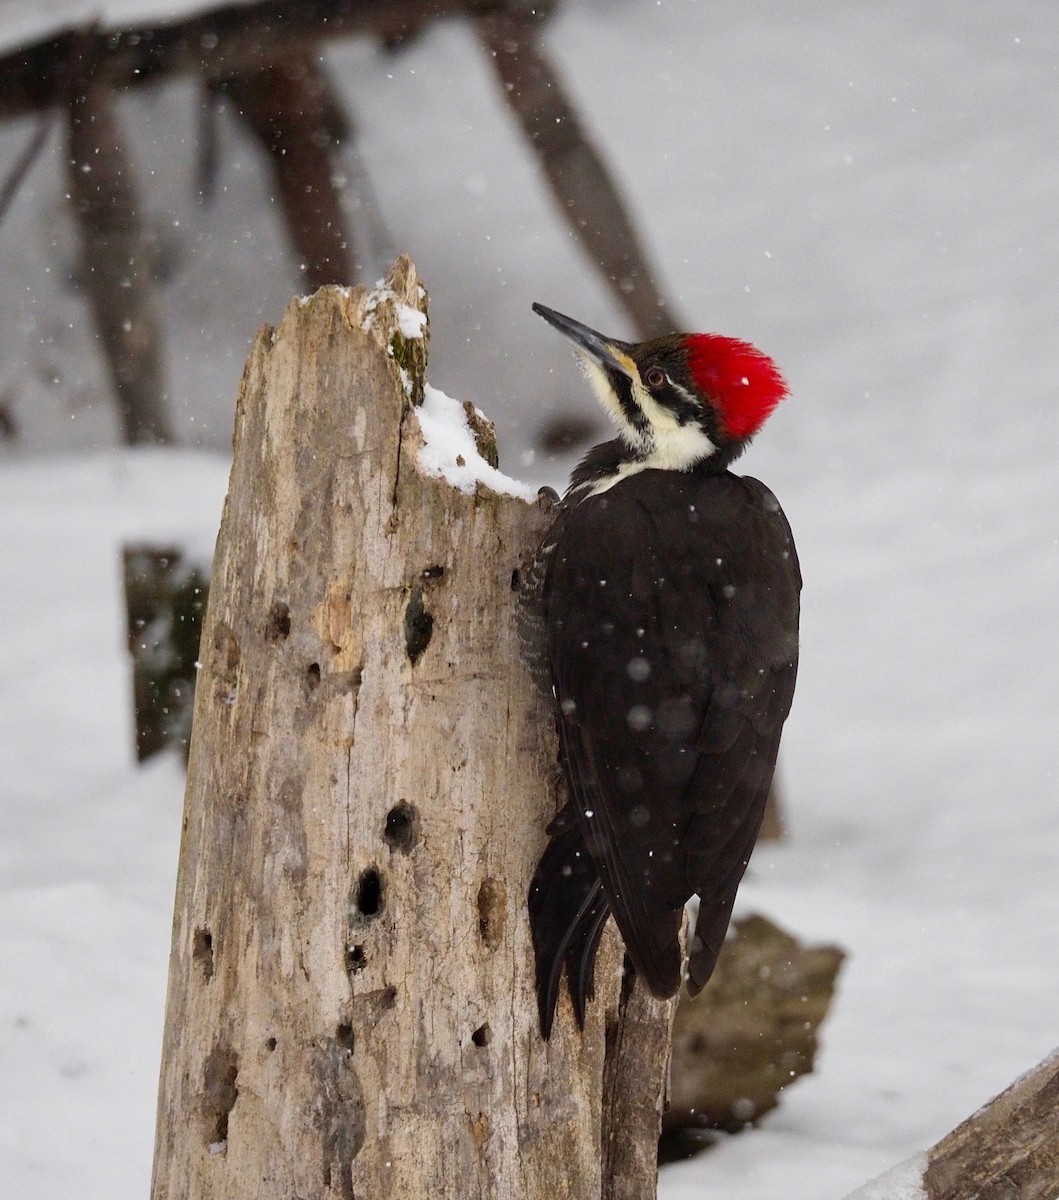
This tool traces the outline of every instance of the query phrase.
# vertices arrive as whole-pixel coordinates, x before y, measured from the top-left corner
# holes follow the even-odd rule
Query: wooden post
[[[237,407],[234,461],[203,632],[177,892],[157,1129],[153,1200],[319,1197],[421,1199],[636,1200],[655,1195],[655,1154],[666,1075],[671,1006],[621,989],[619,943],[611,930],[603,942],[587,1029],[577,1032],[565,999],[549,1044],[538,1035],[526,901],[530,876],[557,801],[554,721],[519,660],[514,629],[515,574],[549,522],[546,506],[495,494],[481,485],[469,495],[421,472],[414,396],[421,395],[426,341],[409,337],[409,309],[426,310],[413,265],[403,258],[380,293],[330,288],[290,305],[278,328],[259,333],[244,374]]]

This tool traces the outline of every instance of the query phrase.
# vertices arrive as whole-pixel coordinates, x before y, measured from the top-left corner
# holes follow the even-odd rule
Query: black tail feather
[[[585,845],[572,811],[568,805],[553,821],[548,830],[552,837],[539,862],[529,891],[529,909],[536,963],[536,980],[541,1032],[545,1040],[550,1036],[564,962],[567,967],[570,992],[578,1025],[583,1026],[586,1001],[592,997],[594,988],[594,959],[609,910],[595,867]]]
[[[596,892],[592,902],[580,919],[577,928],[573,930],[564,956],[567,967],[568,985],[576,1021],[579,1028],[583,1030],[587,1002],[594,998],[594,965],[602,933],[611,912],[601,885]]]

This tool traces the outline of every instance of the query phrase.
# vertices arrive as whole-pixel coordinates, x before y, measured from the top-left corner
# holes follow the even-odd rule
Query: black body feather
[[[578,1023],[592,994],[594,960],[606,918],[613,912],[635,970],[657,997],[673,996],[681,984],[683,953],[680,935],[684,904],[696,893],[701,901],[688,969],[688,988],[698,992],[710,976],[726,932],[734,899],[758,832],[797,673],[800,574],[789,526],[773,495],[759,482],[706,464],[692,471],[642,470],[593,495],[591,485],[620,462],[620,445],[610,442],[589,454],[526,579],[527,616],[521,627],[553,692],[570,801],[549,828],[550,840],[535,873],[529,897],[542,1033],[550,1032],[564,964]]]

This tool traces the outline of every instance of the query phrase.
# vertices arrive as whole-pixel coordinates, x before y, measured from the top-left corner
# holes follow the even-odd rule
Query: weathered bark
[[[930,1150],[924,1183],[927,1200],[1055,1200],[1059,1195],[1059,1050],[952,1131]]]
[[[506,101],[517,118],[551,188],[563,217],[582,243],[591,261],[600,269],[642,338],[672,332],[682,327],[662,295],[639,238],[601,156],[592,145],[558,75],[539,45],[538,21],[517,11],[502,11],[479,18],[477,28],[499,78]]]
[[[672,1005],[620,994],[620,948],[613,930],[604,938],[587,1029],[578,1033],[565,999],[550,1043],[539,1039],[525,894],[557,799],[553,719],[517,657],[511,577],[548,523],[546,508],[479,489],[469,496],[419,471],[419,428],[398,367],[421,385],[425,345],[400,335],[393,300],[330,288],[289,307],[279,327],[259,334],[244,374],[237,409],[234,461],[204,628],[181,849],[156,1141],[153,1200],[238,1197],[537,1198],[651,1197]],[[398,303],[423,307],[413,267],[401,259],[388,281]],[[612,1136],[640,1146],[639,1157],[603,1167]],[[634,1114],[621,1107],[621,1096],[636,1091],[643,1101]]]
[[[109,80],[91,77],[69,105],[67,175],[70,199],[78,231],[85,289],[118,402],[124,443],[167,443],[173,440],[164,402],[166,392],[161,330],[148,255],[141,230],[133,167],[114,108]]]
[[[668,1019],[659,1019],[659,1006],[641,984],[630,987],[631,974],[624,976],[619,1008],[623,1019],[607,1021],[606,1059],[603,1082],[602,1134],[602,1200],[640,1200],[655,1195],[660,1125],[668,1098],[673,1021],[678,999],[665,1006],[669,1011]],[[654,1140],[641,1135],[654,1128]],[[661,1067],[661,1091],[655,1084]],[[578,1194],[570,1191],[571,1200]]]

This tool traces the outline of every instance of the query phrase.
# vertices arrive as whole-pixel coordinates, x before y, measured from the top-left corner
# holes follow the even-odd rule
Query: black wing
[[[691,965],[692,987],[705,983],[727,926],[734,895],[757,834],[796,675],[799,574],[789,529],[772,495],[759,483],[733,476],[644,471],[562,513],[547,541],[554,545],[544,594],[548,647],[564,759],[579,831],[635,966],[655,995],[671,996],[680,985],[682,954],[679,935],[684,903],[697,891],[703,901]],[[563,958],[591,988],[591,963],[570,959],[571,947],[595,955],[598,904],[590,927],[567,908],[567,942],[551,937],[552,961],[543,972],[553,994]],[[539,868],[536,884],[549,882]]]

